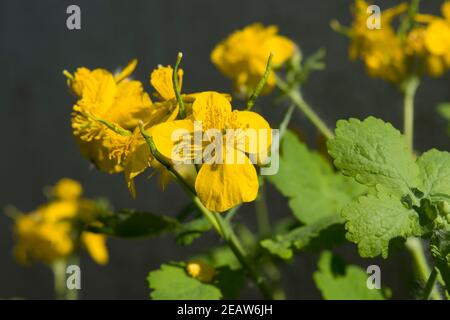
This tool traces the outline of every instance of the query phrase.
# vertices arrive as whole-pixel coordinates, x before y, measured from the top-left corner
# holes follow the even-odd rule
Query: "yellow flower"
[[[75,181],[68,179],[61,179],[53,189],[53,195],[59,194],[54,200],[37,208],[36,210],[28,214],[24,214],[18,217],[15,224],[15,235],[17,242],[14,251],[17,260],[22,263],[28,263],[35,260],[50,264],[58,260],[65,259],[74,254],[78,247],[80,241],[88,251],[96,262],[102,264],[106,263],[108,259],[108,255],[105,242],[106,238],[102,235],[95,235],[85,232],[81,232],[81,241],[77,235],[81,230],[77,229],[81,222],[87,222],[93,219],[96,213],[96,204],[91,200],[80,198],[82,190],[81,186]]]
[[[151,101],[148,94],[144,92],[141,82],[128,79],[138,62],[134,60],[116,76],[103,69],[90,70],[84,67],[77,69],[74,75],[65,72],[70,87],[79,99],[73,109],[72,123],[73,133],[83,155],[92,161],[100,170],[110,173],[120,172],[124,169],[120,158],[114,157],[113,150],[122,145],[127,143],[127,134],[120,134],[110,129],[98,119],[111,123],[123,132],[132,131],[136,128],[139,120],[145,121],[149,120]]]
[[[351,29],[344,31],[351,39],[349,54],[351,59],[363,59],[368,74],[373,77],[378,77],[394,83],[401,83],[410,76],[427,74],[431,76],[441,76],[450,66],[450,2],[445,2],[442,7],[444,19],[426,14],[416,14],[413,28],[402,32],[395,30],[393,26],[393,19],[407,11],[408,5],[404,3],[381,12],[381,29],[375,29],[371,30],[366,26],[368,17],[367,11],[368,3],[363,0],[356,0],[354,7],[355,17]]]
[[[152,156],[149,149],[141,135],[137,127],[133,133],[116,151],[123,155],[126,182],[132,196],[136,197],[134,178],[151,166],[155,168],[161,172],[160,182],[163,189],[169,180],[169,175],[166,171]],[[171,66],[164,67],[160,65],[150,74],[150,83],[156,91],[155,95],[161,101],[153,103],[150,109],[150,115],[148,119],[145,123],[145,128],[150,128],[155,125],[161,123],[175,120],[178,115],[179,107],[175,98],[175,93],[173,89],[172,78],[173,70]],[[180,88],[182,83],[183,71],[179,68],[178,73]],[[192,98],[188,95],[184,95],[185,103],[192,103]],[[188,115],[191,109],[187,108]]]
[[[349,34],[351,41],[349,49],[349,55],[351,59],[362,59],[365,64],[367,72],[371,77],[379,77],[391,82],[398,83],[404,79],[406,72],[405,55],[402,42],[393,28],[391,24],[394,18],[406,11],[408,6],[404,3],[386,10],[381,13],[381,29],[368,29],[367,24],[368,15],[367,13],[368,3],[363,0],[356,0],[353,8],[354,18]]]
[[[233,111],[230,102],[221,94],[214,92],[205,92],[197,95],[192,107],[192,118],[163,123],[153,127],[149,131],[160,153],[175,162],[180,161],[173,153],[180,145],[180,141],[171,136],[179,130],[184,130],[192,139],[188,141],[189,145],[193,139],[192,152],[183,156],[192,159],[198,159],[198,155],[203,158],[206,151],[217,146],[217,153],[212,152],[212,159],[204,159],[195,181],[195,191],[202,202],[208,209],[219,212],[223,212],[240,203],[253,201],[256,197],[259,185],[256,170],[248,156],[255,156],[260,161],[260,155],[270,147],[271,139],[271,128],[265,119],[256,113],[248,111]],[[265,133],[265,136],[253,136],[254,130]],[[203,136],[203,140],[199,143],[194,139],[199,134]],[[253,140],[265,139],[265,145],[260,149],[261,143]],[[217,136],[210,133],[213,131],[224,134],[216,140]],[[195,126],[201,122],[201,129]],[[186,139],[180,135],[179,139]]]
[[[189,275],[193,278],[197,279],[203,282],[209,282],[214,278],[215,274],[215,269],[211,266],[204,262],[199,260],[196,260],[189,262],[186,267],[186,270]]]
[[[278,34],[278,28],[275,26],[264,27],[261,23],[254,23],[241,30],[237,30],[216,46],[211,54],[211,60],[222,73],[234,81],[235,90],[240,94],[248,96],[256,86],[264,73],[269,54],[273,51],[274,55],[272,61],[274,69],[280,68],[295,52],[296,48],[295,44],[289,39]],[[266,94],[275,86],[275,77],[273,71],[269,76],[265,89]]]
[[[57,198],[63,200],[73,200],[79,198],[82,192],[82,187],[79,182],[76,181],[71,179],[66,178],[62,178],[53,188],[52,191],[52,195]]]
[[[106,240],[105,236],[88,232],[82,232],[81,239],[82,243],[90,255],[93,260],[97,263],[103,265],[107,264],[109,260],[109,255],[106,246]]]
[[[432,17],[428,19],[428,25],[425,32],[425,45],[430,54],[440,59],[445,66],[446,69],[450,68],[450,2],[448,1],[443,3],[441,10],[442,10],[443,18],[436,17]]]
[[[163,66],[159,65],[150,75],[150,82],[155,91],[155,95],[159,101],[152,104],[150,117],[144,126],[147,129],[161,123],[173,121],[177,118],[179,111],[179,107],[176,98],[172,78],[174,69],[170,66]],[[140,131],[136,128],[132,135],[127,142],[127,146],[120,148],[125,154],[124,166],[127,185],[133,197],[137,196],[133,179],[150,166],[159,171],[160,175],[159,181],[162,188],[164,189],[171,179],[171,175],[158,161],[153,158],[147,145],[141,136]],[[195,180],[195,166],[191,165],[175,165],[177,171],[189,181]],[[192,105],[199,93],[182,94],[182,97],[186,111],[186,115],[190,117],[192,113]],[[178,68],[178,82],[181,90],[183,79],[183,70]],[[229,94],[221,94],[226,100],[232,100]]]

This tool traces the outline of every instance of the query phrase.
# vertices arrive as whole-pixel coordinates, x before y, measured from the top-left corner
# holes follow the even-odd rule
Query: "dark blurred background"
[[[215,0],[108,1],[0,0],[0,125],[1,129],[0,186],[0,208],[12,204],[27,212],[46,200],[41,189],[56,182],[60,177],[69,177],[81,181],[88,197],[107,196],[116,208],[131,207],[174,216],[188,201],[178,186],[172,185],[162,193],[155,179],[147,180],[144,174],[138,180],[138,199],[132,200],[125,185],[123,175],[110,175],[97,171],[80,155],[71,135],[70,114],[74,99],[68,92],[62,69],[73,70],[79,66],[108,68],[113,71],[135,57],[140,61],[134,76],[143,82],[147,90],[151,92],[148,81],[150,71],[159,64],[173,64],[178,51],[183,51],[185,76],[183,85],[186,92],[205,90],[229,91],[230,83],[212,65],[209,56],[214,45],[234,30],[253,22],[279,25],[281,33],[297,42],[306,56],[322,47],[327,50],[327,70],[314,74],[303,90],[305,97],[331,126],[340,118],[375,116],[386,120],[401,128],[402,98],[396,89],[380,80],[368,79],[360,63],[349,62],[347,56],[347,39],[331,30],[328,22],[334,18],[347,25],[351,22],[349,7],[352,1],[260,0]],[[86,256],[82,256],[82,282],[81,299],[146,299],[149,292],[145,281],[148,271],[167,261],[185,259],[211,243],[220,243],[214,234],[205,237],[190,247],[179,247],[171,237],[165,237],[130,241],[111,239],[109,243],[111,262],[105,267],[97,266]],[[12,220],[0,213],[0,298],[21,297],[35,299],[52,298],[52,276],[49,269],[39,264],[29,267],[19,266],[12,257]],[[445,123],[434,110],[438,103],[450,100],[450,76],[436,80],[426,79],[418,90],[415,127],[415,146],[420,151],[435,147],[446,151],[450,146]],[[394,298],[407,298],[415,288],[411,281],[411,262],[406,252],[396,252],[387,260],[359,260],[354,245],[348,244],[338,250],[347,260],[365,267],[376,262],[382,267],[382,284],[392,288]],[[311,274],[315,270],[317,254],[299,254],[295,260],[282,269],[287,295],[290,299],[321,298],[314,286]],[[268,188],[271,221],[291,215],[285,200],[272,188]],[[258,108],[276,126],[286,108],[272,105],[273,95],[258,100]],[[69,31],[66,27],[66,7],[75,3],[81,7],[81,30]],[[315,129],[297,112],[291,124],[304,132],[310,145],[315,145]],[[238,219],[248,224],[253,230],[255,225],[253,204],[247,204],[240,210]],[[438,14],[441,1],[423,1],[422,11]],[[248,298],[260,297],[253,287],[247,287],[242,296]],[[377,1],[382,9],[395,5],[400,1]]]

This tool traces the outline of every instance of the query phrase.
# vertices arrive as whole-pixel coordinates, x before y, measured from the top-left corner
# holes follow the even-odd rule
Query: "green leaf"
[[[319,270],[313,274],[314,281],[321,292],[324,299],[331,300],[381,300],[385,299],[383,289],[369,289],[367,286],[367,280],[369,276],[364,270],[357,266],[353,265],[347,265],[341,260],[337,256],[333,256],[330,252],[323,252],[320,258],[318,265]]]
[[[406,208],[397,197],[380,190],[377,195],[369,195],[361,197],[344,208],[342,214],[347,221],[346,226],[347,232],[347,239],[358,244],[359,253],[363,257],[374,257],[380,254],[385,258],[388,256],[390,242],[399,238],[405,239],[410,236],[421,236],[426,231],[420,226],[418,213],[412,209]]]
[[[191,244],[194,240],[198,238],[205,232],[209,231],[212,227],[211,223],[205,218],[201,217],[193,220],[184,224],[180,226],[179,230],[176,236],[176,243],[183,245],[187,245]]]
[[[265,248],[274,255],[276,255],[283,259],[290,259],[293,255],[293,249],[302,250],[302,249],[313,250],[328,248],[342,243],[345,238],[345,231],[343,225],[344,220],[338,215],[330,215],[308,225],[299,227],[285,234],[278,235],[275,240],[267,239],[261,241],[261,246]]]
[[[328,149],[330,154],[334,159],[334,164],[346,175],[354,178],[359,182],[368,186],[375,186],[380,183],[392,193],[401,196],[409,193],[411,188],[417,185],[418,168],[414,161],[411,151],[408,147],[404,138],[401,133],[390,124],[373,117],[369,117],[362,121],[357,119],[341,120],[337,122],[337,126],[335,131],[336,137],[328,141]]]
[[[99,218],[101,224],[99,227],[95,224],[89,225],[87,229],[92,232],[105,234],[111,236],[129,238],[149,236],[153,236],[176,230],[179,226],[179,222],[175,219],[170,217],[148,213],[131,210],[123,210],[114,214],[104,215]]]
[[[357,195],[364,193],[365,188],[352,180],[334,172],[332,167],[320,154],[311,151],[302,143],[297,138],[294,133],[288,131],[283,138],[279,172],[275,175],[268,177],[269,181],[273,183],[280,192],[285,196],[289,198],[289,205],[298,219],[302,222],[309,224],[333,214],[338,214],[342,207],[353,199]]]
[[[215,267],[218,268],[218,267],[227,266],[231,269],[236,270],[241,268],[241,265],[232,251],[228,246],[219,247],[213,248],[209,250],[205,253],[200,255],[195,256],[194,259],[202,260]]]
[[[420,169],[423,187],[421,191],[430,196],[442,194],[450,195],[450,153],[433,149],[431,149],[425,153],[418,159],[417,163]]]
[[[147,279],[150,287],[153,290],[150,295],[152,299],[157,300],[216,300],[222,298],[222,293],[217,287],[211,284],[202,282],[189,276],[185,270],[185,265],[182,263],[174,263],[170,264],[163,264],[159,270],[150,272]]]
[[[245,281],[244,273],[242,269],[236,270],[231,268],[227,266],[221,266],[216,269],[217,273],[215,277],[214,283],[221,291],[224,299],[235,299],[239,297],[239,293],[243,286]]]
[[[448,296],[450,296],[450,231],[437,231],[433,236],[430,241],[430,250],[435,262],[435,265],[439,271],[441,275],[443,281],[444,281]]]

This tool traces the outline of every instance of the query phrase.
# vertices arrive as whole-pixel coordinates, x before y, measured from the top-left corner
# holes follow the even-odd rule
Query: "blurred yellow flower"
[[[82,154],[93,162],[100,170],[110,173],[123,171],[122,159],[115,156],[114,150],[128,142],[128,137],[137,125],[138,120],[146,121],[150,116],[151,101],[148,95],[143,89],[142,83],[128,78],[136,67],[137,59],[133,61],[119,73],[115,75],[104,69],[98,69],[90,70],[84,67],[78,68],[74,75],[66,72],[69,86],[79,99],[73,108],[72,124],[73,132]],[[111,130],[104,122],[112,124],[117,130]]]
[[[256,155],[259,160],[259,156],[270,147],[271,139],[271,129],[266,120],[258,114],[253,112],[232,110],[230,102],[222,95],[216,92],[205,92],[197,95],[192,107],[192,118],[163,123],[153,127],[149,131],[159,152],[165,157],[174,161],[179,160],[173,158],[173,152],[177,147],[179,141],[173,139],[173,135],[179,128],[192,136],[195,144],[195,136],[200,133],[206,140],[199,141],[201,145],[193,145],[194,152],[184,155],[189,158],[197,157],[195,150],[200,151],[200,155],[211,146],[218,146],[219,152],[223,159],[216,158],[211,161],[206,160],[201,166],[195,181],[195,190],[200,200],[208,209],[219,212],[223,212],[240,203],[253,201],[256,197],[259,187],[256,169],[247,155]],[[249,140],[256,137],[251,136],[252,129],[261,130],[267,134],[266,139],[265,150],[259,150],[260,144],[253,145]],[[215,134],[210,135],[211,130],[215,130],[220,133],[226,133],[217,142]],[[201,128],[197,129],[196,123],[201,123]]]
[[[213,267],[206,263],[202,261],[198,260],[194,260],[192,261],[191,261],[187,264],[186,269],[187,273],[193,278],[197,279],[203,282],[209,282],[214,278],[215,274],[215,270]]]
[[[64,179],[59,180],[52,190],[52,196],[59,199],[64,200],[73,200],[79,198],[82,192],[82,187],[80,183],[74,180],[66,178],[62,178]]]
[[[406,75],[405,57],[401,40],[392,26],[392,20],[407,10],[408,6],[404,3],[386,10],[381,13],[381,29],[368,29],[367,24],[368,15],[367,10],[369,4],[363,0],[356,0],[353,8],[354,18],[349,34],[351,41],[349,49],[349,55],[351,59],[363,59],[368,73],[371,77],[379,77],[391,82],[400,82]]]
[[[211,60],[222,73],[234,81],[235,90],[240,94],[247,96],[252,92],[263,75],[265,71],[268,58],[271,52],[275,53],[272,61],[274,69],[280,68],[295,52],[296,48],[294,42],[287,38],[278,34],[278,28],[272,25],[266,27],[259,23],[255,23],[233,33],[215,47],[211,54]],[[272,71],[267,81],[264,92],[268,92],[275,86],[275,77]]]
[[[429,23],[426,28],[424,38],[425,47],[434,58],[435,74],[440,76],[445,71],[450,68],[450,2],[448,1],[443,3],[441,10],[444,18],[436,17],[429,18]]]
[[[57,183],[53,189],[53,194],[57,197],[48,203],[41,206],[31,213],[21,215],[16,219],[15,230],[16,244],[14,252],[18,261],[25,264],[29,263],[34,260],[50,264],[58,260],[66,259],[75,253],[81,243],[84,246],[98,264],[106,264],[108,261],[108,254],[105,241],[107,241],[103,235],[95,235],[78,229],[81,222],[87,222],[95,216],[96,212],[96,204],[91,200],[80,198],[82,191],[81,185],[76,181],[68,179],[62,179]]]
[[[406,14],[409,4],[403,3],[381,12],[381,29],[368,29],[367,24],[368,15],[367,10],[369,4],[364,0],[356,0],[353,8],[354,20],[350,29],[344,31],[351,39],[349,54],[351,59],[360,59],[364,61],[369,76],[381,78],[390,82],[399,84],[411,76],[418,76],[426,74],[432,76],[441,76],[450,66],[450,2],[445,2],[442,6],[443,18],[436,17],[431,15],[416,13],[411,29],[401,30],[395,30],[392,21],[400,15]],[[337,22],[332,25],[337,29],[342,29]]]

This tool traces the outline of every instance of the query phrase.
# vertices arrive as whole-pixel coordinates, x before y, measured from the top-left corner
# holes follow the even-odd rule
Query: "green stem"
[[[406,242],[406,246],[410,252],[412,256],[415,266],[418,277],[426,284],[431,273],[424,251],[421,239],[415,238],[409,238]],[[432,298],[436,300],[440,300],[441,298],[439,293],[435,288],[431,294]]]
[[[51,267],[53,272],[54,280],[54,287],[55,299],[58,300],[64,300],[66,297],[66,261],[64,260],[58,260],[53,263]]]
[[[78,300],[78,293],[79,289],[76,288],[72,289],[67,288],[67,283],[65,284],[66,288],[66,300]],[[78,255],[77,254],[73,254],[68,260],[66,263],[66,267],[68,265],[80,265],[80,260]],[[67,280],[67,274],[65,274],[66,278],[66,282]]]
[[[184,104],[183,100],[181,96],[180,89],[181,89],[178,82],[178,68],[181,62],[182,57],[182,53],[180,51],[177,56],[177,59],[175,64],[174,67],[172,76],[173,86],[175,93],[176,98],[179,108],[179,112],[178,117],[179,119],[183,119],[186,117],[186,113]]]
[[[267,284],[265,279],[253,265],[249,259],[240,241],[234,232],[228,220],[223,218],[220,214],[209,210],[203,205],[197,196],[192,195],[193,200],[199,209],[209,221],[220,235],[226,242],[244,269],[247,271],[250,278],[257,286],[264,298],[269,299],[273,299],[272,290]]]
[[[306,102],[303,98],[301,92],[298,90],[292,90],[281,78],[277,77],[276,80],[277,87],[285,94],[290,98],[292,102],[296,105],[316,128],[328,139],[332,139],[335,135],[333,133],[324,122],[314,111]]]
[[[271,230],[270,225],[269,215],[267,206],[265,192],[265,188],[263,176],[259,176],[259,192],[255,202],[256,215],[259,234],[260,238],[270,235]]]
[[[414,100],[415,94],[420,83],[420,79],[416,77],[412,77],[405,82],[403,93],[404,95],[404,134],[406,138],[409,147],[413,152],[413,141],[414,119]]]
[[[420,79],[416,76],[412,76],[405,82],[403,87],[404,103],[404,134],[409,148],[413,153],[414,149],[413,141],[414,137],[414,102],[415,94],[420,83]],[[413,258],[419,278],[426,284],[431,271],[427,261],[421,239],[415,238],[409,238],[406,243],[406,246],[409,250]],[[433,299],[441,300],[441,297],[435,285],[431,295]]]
[[[437,277],[438,273],[436,269],[437,268],[433,268],[431,273],[429,277],[425,286],[422,298],[424,300],[428,300],[432,291],[435,286],[435,284]]]

